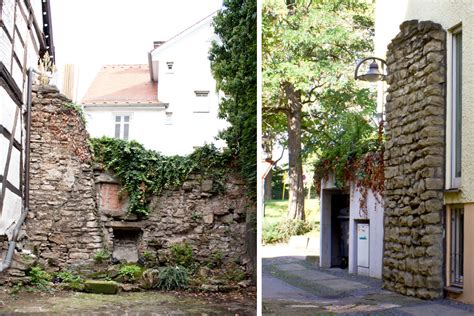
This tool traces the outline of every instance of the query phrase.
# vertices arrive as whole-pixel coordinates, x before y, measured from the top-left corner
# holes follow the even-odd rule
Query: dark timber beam
[[[0,135],[3,135],[5,138],[10,139],[11,137],[11,132],[2,125],[0,123]],[[18,150],[20,151],[22,150],[22,146],[21,145],[17,140],[14,140],[13,146]]]

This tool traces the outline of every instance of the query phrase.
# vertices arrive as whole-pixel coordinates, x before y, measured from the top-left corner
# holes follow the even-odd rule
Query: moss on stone
[[[113,281],[91,280],[86,280],[84,284],[86,292],[100,294],[116,294],[118,291],[118,283]]]

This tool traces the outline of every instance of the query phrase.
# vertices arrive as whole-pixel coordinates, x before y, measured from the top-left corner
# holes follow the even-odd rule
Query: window
[[[450,264],[450,285],[462,287],[463,285],[463,270],[464,236],[464,210],[463,206],[454,206],[450,208],[449,230],[450,242],[450,252],[449,256]]]
[[[194,112],[197,113],[205,113],[209,112],[210,102],[209,91],[207,90],[196,90],[195,92],[194,90],[195,96],[195,103]]]
[[[452,77],[451,90],[451,112],[452,116],[451,125],[452,125],[451,132],[451,188],[459,188],[461,181],[461,166],[462,144],[462,31],[458,28],[452,35],[452,52],[451,73]]]
[[[165,115],[165,125],[171,125],[173,124],[172,119],[172,114],[174,113],[170,112],[166,112]]]
[[[129,131],[130,119],[130,115],[116,115],[115,118],[115,138],[117,138],[127,140],[129,139]]]
[[[170,74],[174,73],[174,62],[173,62],[169,61],[171,62],[166,62],[166,73],[170,73]]]

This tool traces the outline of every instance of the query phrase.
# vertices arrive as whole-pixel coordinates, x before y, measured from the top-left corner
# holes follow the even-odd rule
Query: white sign
[[[369,268],[369,240],[370,236],[369,229],[370,225],[367,223],[358,223],[357,226],[357,266],[362,267]]]

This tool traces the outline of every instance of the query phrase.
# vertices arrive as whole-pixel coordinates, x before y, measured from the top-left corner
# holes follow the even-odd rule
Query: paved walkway
[[[270,248],[264,247],[262,252],[263,268],[262,280],[263,284],[263,315],[318,315],[329,314],[362,315],[432,315],[452,316],[474,315],[474,305],[461,304],[448,300],[425,301],[411,297],[401,295],[381,289],[381,280],[350,275],[344,270],[336,268],[328,269],[320,269],[312,262],[306,259],[306,255],[300,255],[296,249],[287,249],[285,254],[284,246]]]

